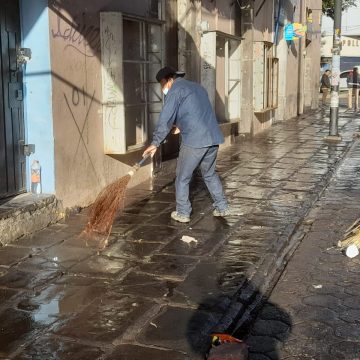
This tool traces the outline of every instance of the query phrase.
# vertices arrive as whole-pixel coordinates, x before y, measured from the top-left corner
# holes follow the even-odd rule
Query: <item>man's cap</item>
[[[156,75],[156,79],[159,83],[162,79],[174,76],[179,77],[183,77],[185,76],[185,72],[181,71],[178,71],[173,68],[169,66],[167,66],[161,69],[160,69]]]

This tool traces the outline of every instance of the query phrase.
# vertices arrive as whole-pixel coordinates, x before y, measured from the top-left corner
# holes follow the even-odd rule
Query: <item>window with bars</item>
[[[156,82],[155,75],[162,66],[163,60],[162,22],[124,16],[120,13],[101,12],[102,67],[103,105],[104,149],[106,154],[123,154],[140,149],[145,146],[148,137],[149,125],[154,122],[161,109],[162,101],[161,89]]]
[[[240,117],[241,101],[241,66],[240,43],[240,38],[217,31],[210,31],[203,34],[201,42],[202,54],[202,66],[201,81],[203,85],[207,90],[209,94],[209,99],[214,106],[217,117],[220,122],[232,122],[239,121]]]
[[[254,46],[254,104],[255,112],[263,112],[268,110],[277,108],[278,104],[278,83],[279,63],[278,58],[273,56],[273,43],[256,42]]]

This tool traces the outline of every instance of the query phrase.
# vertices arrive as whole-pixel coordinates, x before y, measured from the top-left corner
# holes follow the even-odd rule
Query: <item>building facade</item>
[[[348,36],[342,36],[341,41],[341,48],[340,71],[352,70],[354,66],[360,66],[360,35],[350,35]],[[332,56],[333,40],[333,36],[323,34],[321,44],[321,66],[323,70],[331,68]]]
[[[353,5],[342,12],[341,21],[341,52],[340,67],[341,71],[351,70],[355,66],[360,66],[360,27],[359,23],[360,11],[360,0],[356,0]],[[323,15],[321,31],[322,35],[321,48],[321,65],[322,71],[331,68],[332,56],[334,22],[330,17]]]
[[[184,70],[188,79],[201,83],[207,90],[228,146],[239,133],[253,135],[269,127],[275,121],[288,119],[307,110],[316,108],[320,62],[320,34],[321,0],[135,0],[131,1],[103,0],[5,0],[1,5],[2,79],[3,83],[0,149],[0,198],[30,190],[38,178],[34,174],[40,171],[40,183],[35,190],[55,194],[65,207],[85,206],[91,203],[102,187],[125,174],[142,153],[149,140],[162,107],[163,97],[155,78],[156,72],[165,64]],[[132,184],[137,184],[152,176],[155,167],[177,154],[179,137],[171,134],[162,147],[154,164],[141,169]],[[284,39],[284,29],[287,24],[296,22],[307,26],[306,34],[291,41]],[[31,59],[26,58],[28,52],[19,49],[31,49]]]

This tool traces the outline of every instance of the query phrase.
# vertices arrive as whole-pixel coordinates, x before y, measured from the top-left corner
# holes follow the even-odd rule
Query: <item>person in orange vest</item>
[[[33,160],[31,167],[31,191],[34,195],[35,194],[41,193],[41,187],[40,189],[41,183],[41,169],[40,164],[38,160]]]

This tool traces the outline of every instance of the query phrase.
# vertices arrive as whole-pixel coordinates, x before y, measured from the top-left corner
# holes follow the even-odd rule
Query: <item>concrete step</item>
[[[20,237],[40,230],[58,221],[64,216],[64,212],[60,203],[54,195],[40,194],[42,195],[36,195],[29,193],[25,193],[12,198],[7,199],[0,201],[0,246],[3,246],[12,242]]]

